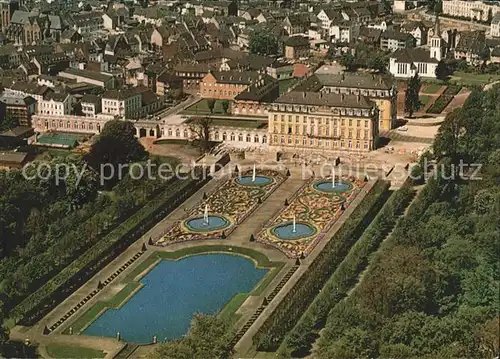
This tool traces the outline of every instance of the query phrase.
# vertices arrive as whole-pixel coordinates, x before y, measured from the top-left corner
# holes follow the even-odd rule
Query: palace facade
[[[379,75],[342,73],[344,74],[314,74],[294,89],[294,91],[317,92],[342,94],[347,95],[359,95],[367,98],[376,104],[378,109],[378,128],[382,131],[388,131],[395,127],[397,111],[397,92],[395,88],[393,78],[389,75]]]
[[[379,132],[378,112],[377,105],[364,95],[350,95],[339,93],[305,92],[292,91],[283,95],[274,103],[270,105],[268,121],[269,125],[269,146],[278,152],[325,151],[339,152],[344,151],[354,151],[363,152],[370,151],[376,148]]]

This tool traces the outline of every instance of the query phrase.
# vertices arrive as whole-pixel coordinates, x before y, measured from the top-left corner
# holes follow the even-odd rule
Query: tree
[[[373,56],[368,59],[367,63],[367,67],[375,70],[381,73],[385,73],[387,69],[388,62],[386,58],[377,53],[376,52]]]
[[[438,158],[446,156],[453,159],[456,158],[459,152],[459,138],[463,128],[462,111],[457,109],[447,115],[444,122],[439,129],[433,145],[434,152]]]
[[[413,77],[408,80],[407,84],[407,88],[405,94],[405,110],[409,115],[409,117],[412,117],[413,113],[419,110],[421,105],[419,98],[419,94],[421,86],[421,80],[417,72]]]
[[[252,34],[249,37],[249,52],[254,54],[265,55],[278,55],[278,39],[273,33],[263,30],[252,32]]]
[[[19,123],[17,120],[10,118],[6,117],[2,119],[0,117],[0,132],[2,132],[13,128],[19,125]]]
[[[6,343],[8,342],[9,338],[7,329],[3,326],[4,319],[3,310],[3,303],[4,302],[0,301],[0,356],[2,355],[2,351],[1,350]]]
[[[105,164],[109,164],[116,169],[119,164],[129,164],[133,162],[144,160],[148,157],[147,153],[136,137],[136,130],[132,122],[119,120],[113,120],[106,123],[100,135],[92,146],[90,151],[84,158],[91,166],[100,172],[101,165]]]
[[[227,114],[230,106],[230,102],[227,100],[223,100],[221,105],[222,105],[223,112]]]
[[[343,56],[339,59],[339,63],[343,66],[345,67],[346,71],[347,71],[351,72],[356,71],[357,68],[354,56],[350,53],[346,53],[342,55]]]
[[[191,132],[194,133],[196,138],[194,138],[195,143],[197,143],[199,148],[201,152],[206,153],[210,149],[211,145],[210,136],[212,132],[213,128],[213,120],[208,116],[203,117],[197,117],[193,118],[189,125]]]
[[[216,100],[214,99],[208,99],[206,100],[207,106],[211,114],[213,114],[216,102]]]
[[[449,75],[450,75],[450,71],[446,63],[442,60],[440,60],[436,68],[435,73],[436,77],[441,80],[446,80]]]
[[[193,318],[190,329],[184,338],[180,340],[176,340],[165,344],[161,344],[150,356],[151,359],[161,358],[184,359],[222,359],[229,358],[232,352],[232,347],[230,343],[233,336],[230,324],[226,321],[214,316],[207,315],[196,313]]]

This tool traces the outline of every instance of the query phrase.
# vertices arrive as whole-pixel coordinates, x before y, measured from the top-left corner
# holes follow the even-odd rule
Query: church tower
[[[434,27],[433,35],[430,40],[430,57],[435,59],[439,61],[443,58],[444,58],[444,41],[441,37],[440,23],[439,16],[440,15],[436,14],[435,26]]]

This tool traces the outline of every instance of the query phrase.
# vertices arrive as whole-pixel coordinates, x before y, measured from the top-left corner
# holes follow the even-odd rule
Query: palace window
[[[227,141],[227,134],[225,131],[222,135],[222,139],[223,141]]]
[[[254,141],[255,143],[259,143],[259,136],[258,135],[254,135]]]
[[[241,134],[238,134],[238,141],[243,142],[243,134],[239,133]]]
[[[219,132],[215,132],[214,136],[215,140],[219,140]]]
[[[230,138],[231,141],[235,141],[236,139],[236,137],[234,133],[231,133]]]
[[[169,137],[173,136],[172,135],[172,129],[170,128],[169,127],[167,132]]]
[[[291,136],[287,136],[287,141],[290,146],[292,143],[292,137]]]
[[[183,137],[186,138],[188,137],[188,133],[187,129],[184,129],[183,133]]]
[[[267,137],[265,134],[262,138],[262,143],[267,143]]]
[[[280,139],[281,141],[280,140],[281,144],[285,144],[285,137],[283,136],[282,135]]]
[[[352,125],[352,119],[349,119],[349,127],[353,126]]]
[[[251,142],[251,136],[252,135],[248,134],[246,136],[246,142]]]
[[[368,142],[365,141],[364,144],[364,148],[367,149],[368,149],[369,145],[368,146]]]
[[[307,137],[303,137],[303,146],[306,146],[307,144]]]

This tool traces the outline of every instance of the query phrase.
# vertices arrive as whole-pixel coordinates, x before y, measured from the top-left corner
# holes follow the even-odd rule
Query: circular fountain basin
[[[241,185],[250,186],[263,186],[268,184],[272,182],[273,181],[272,177],[255,175],[255,179],[254,181],[252,175],[246,175],[248,176],[243,176],[236,179],[236,182]]]
[[[208,215],[208,222],[206,222],[203,216],[198,217],[187,220],[185,222],[186,227],[190,230],[194,232],[207,232],[219,230],[229,227],[230,221],[226,218],[222,216],[214,215]]]
[[[341,193],[346,192],[352,189],[353,185],[349,182],[343,180],[339,180],[337,181],[333,184],[331,180],[325,180],[315,183],[313,186],[314,189],[322,192],[335,193]]]
[[[295,228],[295,232],[294,230],[292,221],[287,223],[279,225],[275,227],[270,232],[277,237],[282,240],[294,240],[303,238],[308,237],[316,233],[316,228],[306,223],[296,223]]]

